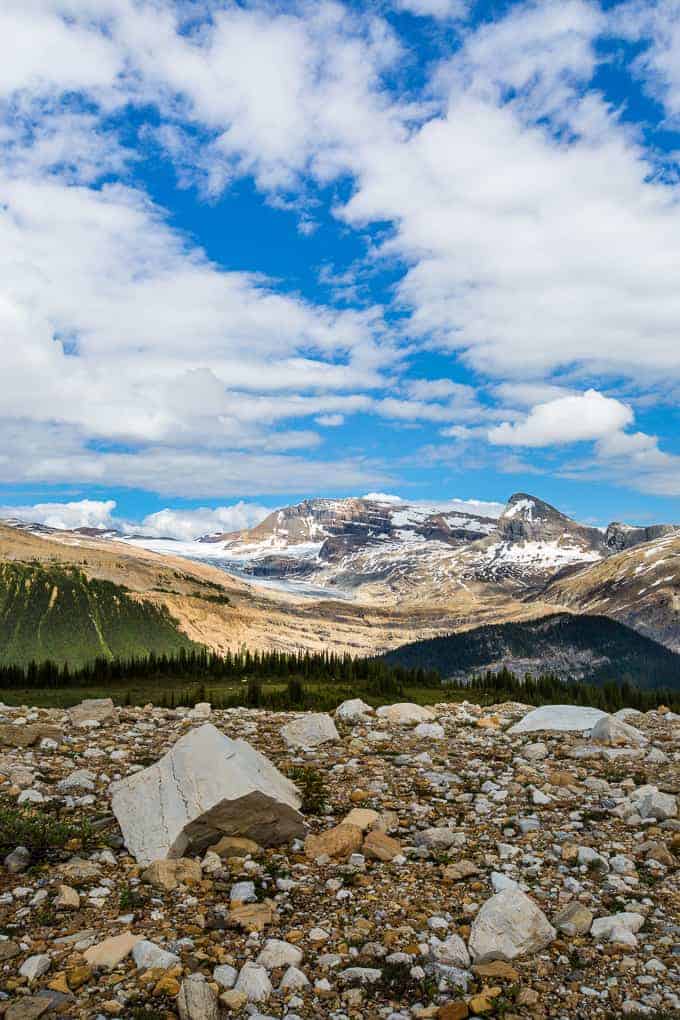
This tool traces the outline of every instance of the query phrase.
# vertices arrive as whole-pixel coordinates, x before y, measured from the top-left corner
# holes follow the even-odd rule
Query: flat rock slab
[[[141,937],[128,931],[109,938],[85,951],[84,956],[86,963],[94,969],[112,970],[130,954],[137,943],[141,941]]]
[[[102,699],[88,699],[73,707],[68,710],[68,714],[71,724],[78,726],[85,722],[92,721],[103,723],[116,718],[117,713],[112,698],[104,698]]]
[[[608,718],[607,713],[595,708],[570,705],[546,705],[531,711],[518,722],[509,729],[509,734],[517,734],[546,731],[565,732],[582,732],[590,731],[600,720]]]
[[[36,723],[27,725],[4,724],[0,725],[0,745],[8,746],[19,749],[33,746],[46,737],[60,744],[63,740],[63,733],[59,728],[49,724]]]
[[[112,785],[112,809],[120,825],[127,848],[141,864],[148,865],[157,859],[182,857],[187,850],[201,850],[215,843],[223,835],[245,836],[263,846],[278,845],[306,834],[306,826],[299,812],[300,800],[295,786],[246,741],[230,739],[211,724],[205,724],[184,735],[165,756],[152,766]]]

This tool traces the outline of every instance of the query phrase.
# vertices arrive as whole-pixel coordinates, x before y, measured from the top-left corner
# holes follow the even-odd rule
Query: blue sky
[[[0,511],[73,524],[144,520],[170,507],[178,534],[254,522],[268,508],[308,496],[388,491],[412,499],[470,498],[503,502],[513,491],[529,490],[585,520],[680,521],[680,177],[680,11],[674,2],[398,0],[368,3],[190,0],[6,0],[0,12]]]

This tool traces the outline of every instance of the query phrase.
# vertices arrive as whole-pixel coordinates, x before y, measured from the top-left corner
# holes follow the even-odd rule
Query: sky
[[[502,504],[514,491],[530,491],[585,521],[680,522],[680,12],[676,1],[350,0],[4,0],[0,9],[0,512],[74,526],[138,523],[179,537],[249,526],[274,507],[313,496],[384,492],[412,500],[472,499]]]

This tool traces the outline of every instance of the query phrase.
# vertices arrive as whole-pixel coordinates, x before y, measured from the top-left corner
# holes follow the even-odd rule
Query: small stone
[[[285,941],[277,939],[268,939],[256,959],[256,963],[268,970],[290,966],[297,966],[303,958],[303,952],[295,946]]]
[[[438,1020],[466,1020],[469,1016],[469,1010],[466,1002],[456,1002],[448,1003],[440,1007],[437,1016]]]
[[[386,862],[391,861],[402,853],[401,844],[395,839],[382,832],[376,830],[369,833],[366,837],[363,844],[362,850],[366,857],[372,858]]]
[[[248,1002],[266,1002],[272,994],[272,986],[267,971],[264,967],[252,962],[247,962],[241,969],[235,986],[235,990],[244,994]]]
[[[220,1003],[233,1012],[237,1012],[241,1011],[248,1001],[247,996],[242,992],[231,989],[222,993],[219,998]]]
[[[474,918],[469,941],[469,948],[475,963],[482,963],[498,959],[510,961],[520,956],[531,955],[545,948],[556,937],[556,932],[542,912],[530,898],[518,889],[506,889],[487,901]]]
[[[555,918],[555,927],[559,930],[570,936],[583,935],[589,933],[593,920],[594,916],[592,912],[582,904],[575,900],[567,905]]]
[[[226,964],[222,964],[215,967],[213,971],[213,979],[222,989],[230,989],[234,987],[238,976],[238,971],[232,966]]]
[[[181,985],[177,978],[169,973],[165,973],[154,986],[153,991],[154,996],[166,996],[172,998],[177,997],[181,990]]]
[[[31,856],[30,852],[27,848],[19,846],[4,858],[4,865],[11,874],[19,874],[27,870],[31,862]]]
[[[137,942],[141,941],[140,936],[135,935],[128,931],[111,937],[85,951],[84,956],[89,966],[96,970],[100,969],[111,970],[130,954]]]
[[[133,946],[132,955],[138,970],[161,969],[170,969],[180,962],[180,957],[175,954],[163,949],[151,941],[142,939]]]
[[[202,974],[191,974],[183,980],[177,999],[177,1004],[180,1020],[218,1020],[219,1013],[216,995]]]
[[[58,887],[58,894],[54,901],[54,906],[58,909],[79,909],[80,905],[80,897],[76,890],[69,886],[61,883]]]
[[[363,834],[361,829],[354,825],[343,823],[318,835],[310,834],[305,841],[305,853],[308,858],[314,859],[327,854],[330,858],[341,857],[347,858],[351,853],[360,849],[363,842]]]
[[[39,954],[27,958],[19,969],[19,973],[31,983],[48,972],[51,966],[51,957],[45,954]]]
[[[168,891],[174,891],[180,884],[191,885],[201,881],[202,873],[200,862],[190,858],[167,859],[153,861],[142,875],[142,879],[154,887]]]
[[[68,968],[65,976],[69,990],[76,990],[91,980],[93,973],[91,967],[84,965]]]

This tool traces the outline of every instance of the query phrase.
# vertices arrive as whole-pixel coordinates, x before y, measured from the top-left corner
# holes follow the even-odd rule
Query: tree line
[[[588,705],[611,713],[625,707],[646,711],[663,704],[680,713],[680,691],[667,688],[647,691],[626,680],[595,685],[565,680],[555,673],[519,676],[506,668],[479,673],[443,682],[438,670],[392,664],[381,658],[364,658],[330,652],[284,651],[252,652],[246,648],[221,655],[206,649],[190,650],[180,649],[176,655],[154,654],[122,660],[100,658],[77,670],[50,661],[22,666],[0,666],[0,690],[48,690],[90,688],[124,691],[130,683],[142,684],[147,696],[149,688],[156,689],[151,701],[170,708],[209,700],[216,708],[247,707],[331,710],[346,698],[361,696],[377,704],[389,700],[404,700],[410,691],[438,690],[438,701],[469,699],[485,705],[511,700],[534,705],[557,703]],[[220,690],[220,684],[237,680],[236,690]],[[133,696],[126,692],[121,700],[130,704]]]

